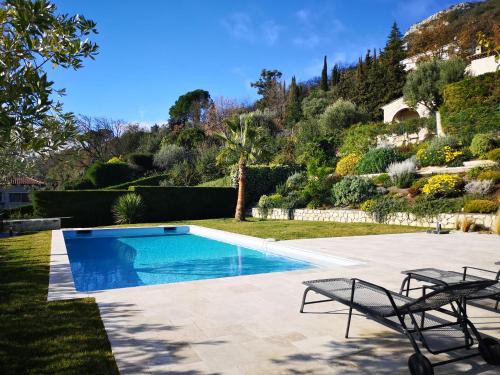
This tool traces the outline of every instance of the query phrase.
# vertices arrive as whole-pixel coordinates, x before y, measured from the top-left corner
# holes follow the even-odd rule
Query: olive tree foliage
[[[81,69],[84,57],[94,59],[99,47],[87,39],[92,34],[97,34],[95,23],[79,15],[56,14],[56,6],[47,0],[5,0],[0,2],[0,149],[14,158],[22,158],[23,154],[44,153],[61,148],[74,134],[73,114],[64,112],[61,104],[54,96],[64,94],[64,90],[55,89],[45,70],[47,66],[66,68]]]
[[[160,149],[154,156],[153,162],[154,166],[160,169],[165,170],[169,170],[177,164],[190,158],[190,153],[184,147],[173,144],[164,144]]]
[[[368,114],[358,109],[355,104],[347,100],[339,99],[327,107],[319,119],[319,124],[320,128],[325,135],[336,133],[354,124],[368,120]]]
[[[458,57],[447,61],[441,61],[436,59],[418,64],[416,70],[408,74],[406,83],[403,89],[404,97],[405,102],[411,107],[416,108],[419,103],[423,104],[430,111],[435,113],[443,101],[442,92],[445,85],[464,79],[466,63]]]

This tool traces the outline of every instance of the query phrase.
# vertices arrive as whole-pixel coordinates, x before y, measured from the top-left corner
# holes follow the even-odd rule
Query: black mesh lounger
[[[500,365],[500,343],[490,338],[482,338],[476,328],[469,320],[461,302],[467,296],[489,287],[494,284],[495,280],[485,280],[466,282],[435,287],[432,291],[416,299],[386,289],[380,286],[355,278],[334,278],[328,279],[307,281],[303,283],[307,287],[304,293],[300,312],[304,313],[304,305],[334,301],[349,306],[348,320],[345,337],[348,338],[353,308],[369,318],[406,335],[410,342],[415,352],[409,359],[408,366],[412,375],[432,375],[435,367],[475,356],[480,354],[489,364]],[[464,349],[472,351],[464,355],[459,356],[446,360],[432,363],[422,354],[417,341],[430,353],[434,355]],[[326,299],[306,302],[307,294],[311,291],[323,295]],[[454,317],[451,321],[434,316],[425,312],[434,310]],[[452,311],[441,308],[446,305],[450,305]],[[479,350],[472,350],[477,342]]]
[[[495,300],[495,310],[497,310],[500,302],[500,271],[497,272],[474,267],[465,266],[463,272],[449,271],[433,268],[426,268],[403,271],[406,276],[401,285],[400,293],[404,292],[408,297],[410,290],[416,290],[423,289],[422,287],[410,288],[410,283],[412,279],[423,282],[429,283],[433,285],[447,285],[453,283],[460,283],[466,281],[473,281],[496,280],[496,283],[489,287],[472,294],[467,297],[467,300],[491,299]],[[470,270],[478,271],[491,274],[492,278],[487,278],[475,275],[471,275],[468,271]]]

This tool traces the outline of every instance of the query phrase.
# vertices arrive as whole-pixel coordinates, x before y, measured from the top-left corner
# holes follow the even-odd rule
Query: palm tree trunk
[[[238,183],[238,195],[235,214],[235,220],[239,222],[240,221],[245,221],[245,201],[246,179],[246,161],[244,158],[240,158],[239,162]]]

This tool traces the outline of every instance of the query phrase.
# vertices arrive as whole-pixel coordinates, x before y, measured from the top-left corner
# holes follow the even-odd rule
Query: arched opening
[[[412,119],[418,118],[420,117],[417,111],[414,110],[410,108],[404,108],[397,112],[394,116],[392,121],[395,122],[399,122]]]

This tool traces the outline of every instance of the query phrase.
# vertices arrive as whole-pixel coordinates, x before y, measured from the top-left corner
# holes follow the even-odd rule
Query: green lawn
[[[225,219],[217,219],[182,221],[176,224],[193,224],[221,230],[264,238],[273,238],[279,240],[330,237],[354,236],[399,233],[423,232],[424,228],[395,225],[377,224],[353,223],[321,222],[299,221],[277,220],[263,220],[250,218],[245,222],[237,223],[231,218]],[[159,225],[157,224],[141,224],[141,226],[146,225]]]
[[[47,302],[49,262],[50,231],[10,238],[0,238],[0,374],[114,374],[118,373],[97,306],[92,298],[67,301]],[[185,221],[178,224],[193,224],[265,238],[271,237],[279,240],[321,237],[397,233],[422,231],[422,228],[373,224],[353,224],[318,222],[280,221],[267,221],[252,219],[242,223],[237,223],[232,219],[214,219],[210,220]]]
[[[67,301],[47,302],[50,237],[50,231],[10,238],[0,238],[0,371],[2,375],[13,374],[118,374],[118,372],[97,307],[93,299],[84,299]]]

